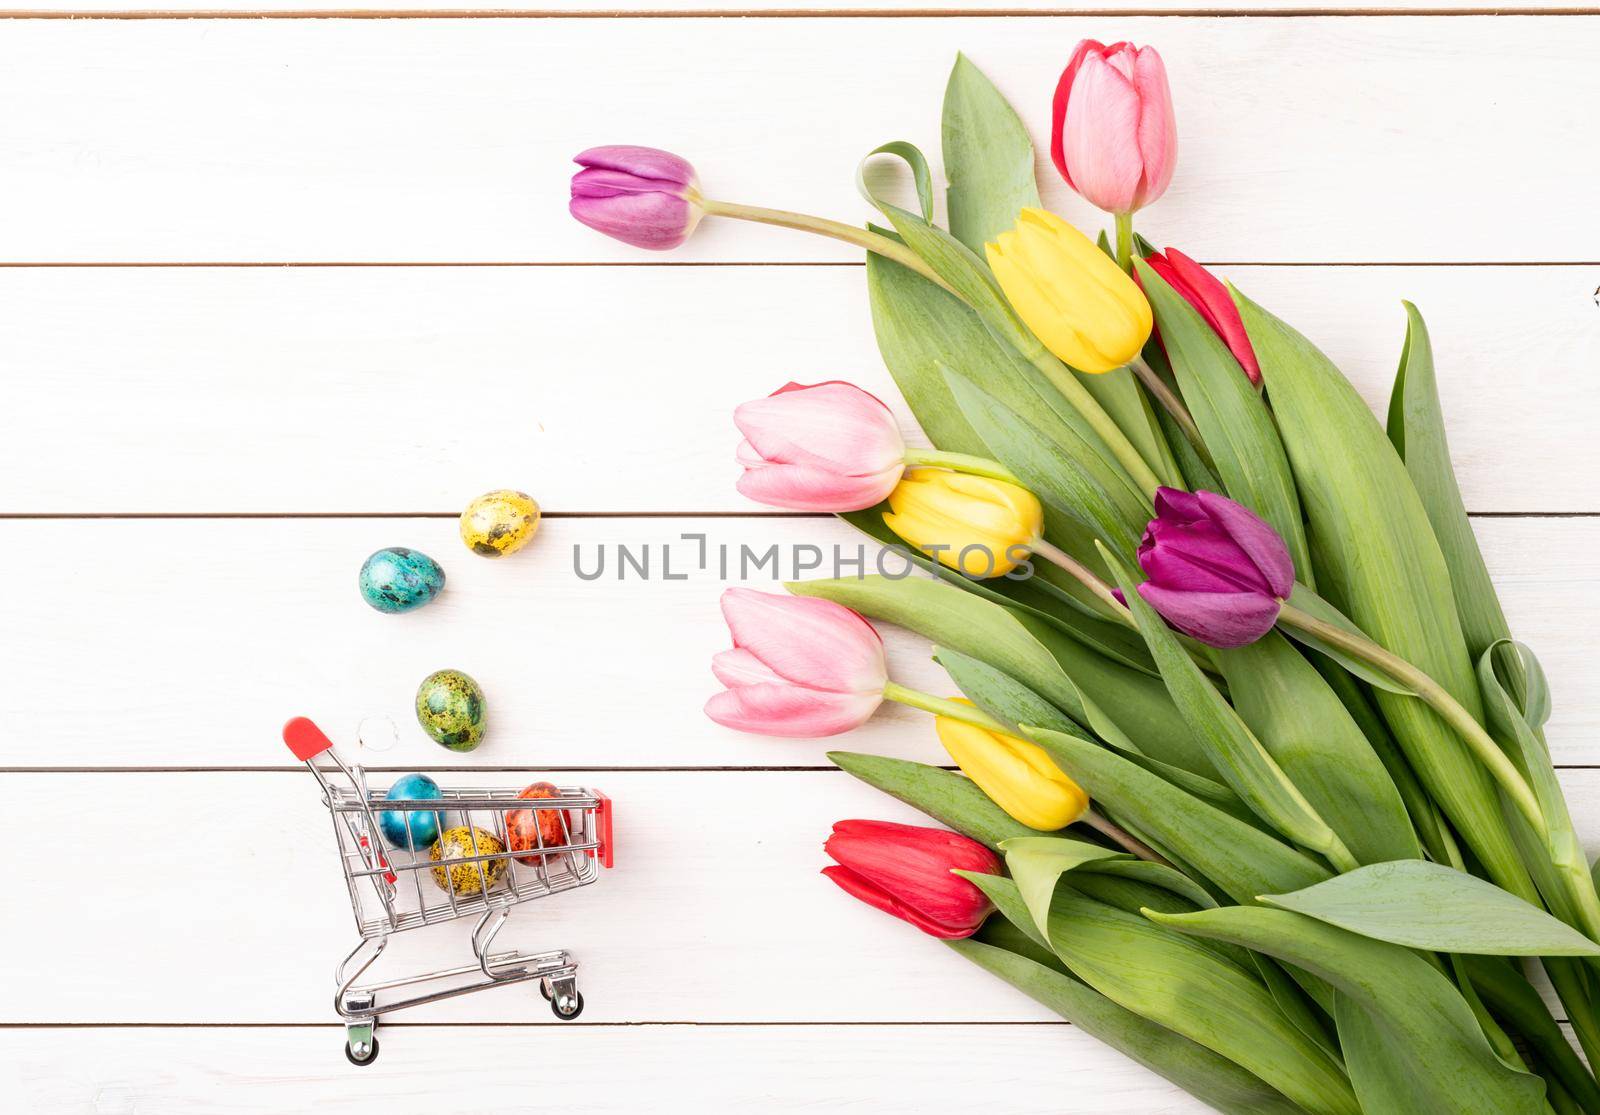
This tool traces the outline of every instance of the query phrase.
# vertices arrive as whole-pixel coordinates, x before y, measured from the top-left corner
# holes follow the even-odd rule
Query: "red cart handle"
[[[322,731],[307,717],[295,717],[287,722],[282,731],[282,738],[297,759],[304,762],[332,749],[334,745]]]
[[[597,828],[598,858],[601,865],[610,869],[614,864],[614,844],[612,800],[596,789],[593,793],[597,801]]]

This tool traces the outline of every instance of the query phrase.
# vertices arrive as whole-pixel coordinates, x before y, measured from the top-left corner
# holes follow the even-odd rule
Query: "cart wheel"
[[[549,1003],[552,999],[552,995],[548,979],[541,979],[538,983],[539,990],[543,998]]]
[[[350,1063],[359,1066],[368,1066],[377,1058],[380,1048],[378,1040],[375,1036],[371,1039],[370,1049],[365,1058],[357,1058],[349,1041],[347,1041],[345,1048],[345,1054]]]
[[[569,994],[559,994],[550,999],[552,1010],[557,1018],[564,1021],[569,1021],[578,1017],[581,1013],[584,1005],[582,994],[575,989]]]

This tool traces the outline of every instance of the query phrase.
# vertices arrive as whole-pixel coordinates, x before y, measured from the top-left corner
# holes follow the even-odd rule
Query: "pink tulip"
[[[714,656],[712,671],[728,689],[711,697],[704,710],[712,720],[727,727],[769,736],[808,738],[836,735],[866,723],[881,702],[888,679],[883,642],[874,628],[856,612],[825,599],[761,593],[746,589],[728,589],[721,598],[722,610],[735,646]]]
[[[808,386],[791,382],[768,397],[739,405],[733,419],[746,440],[738,447],[738,461],[746,469],[738,483],[739,492],[761,503],[793,510],[839,512],[867,509],[885,499],[902,477],[906,448],[892,413],[879,399],[849,383],[834,381]]]
[[[703,215],[697,179],[693,167],[679,156],[653,148],[631,145],[615,145],[590,148],[573,159],[583,168],[572,179],[569,213],[583,224],[630,245],[653,250],[665,250],[678,246],[690,235]]]
[[[952,872],[957,869],[994,875],[1002,873],[998,859],[988,848],[962,835],[945,830],[879,821],[847,820],[836,823],[824,849],[839,865],[823,868],[823,873],[848,893],[941,939],[958,939],[973,935],[994,907],[978,886]]]
[[[1224,284],[1203,267],[1176,249],[1169,247],[1164,255],[1158,252],[1146,257],[1145,262],[1197,311],[1229,348],[1252,383],[1259,386],[1261,382],[1260,368],[1238,309]]]
[[[1165,69],[1159,54],[1151,47],[1138,48],[1124,41],[1108,46],[1087,38],[1079,43],[1061,77],[1054,96],[1051,155],[1056,166],[1069,185],[1097,208],[1116,214],[1129,214],[1158,199],[1171,181],[1177,154],[1175,119]]]

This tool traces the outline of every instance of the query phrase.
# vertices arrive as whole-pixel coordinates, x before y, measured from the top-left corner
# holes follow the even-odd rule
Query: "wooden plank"
[[[593,886],[518,914],[500,937],[507,945],[571,947],[580,958],[586,1022],[911,1021],[1045,1021],[1048,1012],[899,923],[847,899],[816,874],[829,824],[848,815],[917,821],[914,812],[837,773],[610,773],[572,776],[611,792],[618,806],[618,867]],[[117,918],[119,978],[110,982],[95,964],[43,965],[23,926],[11,923],[2,964],[9,994],[0,1021],[24,1022],[315,1022],[330,1018],[328,964],[355,941],[325,819],[311,778],[293,774],[123,774],[6,775],[23,817],[36,824],[70,814],[73,824],[52,828],[48,856],[16,856],[11,875],[31,911],[83,907],[83,876],[61,866],[105,863],[107,849],[116,848],[116,869],[95,869],[95,902]],[[534,990],[496,989],[395,1016],[415,1021],[513,1021],[557,1025]],[[401,934],[384,957],[390,974],[470,959],[465,924]],[[105,927],[97,917],[52,922],[51,954],[94,956]],[[1581,831],[1598,833],[1595,772],[1565,773]],[[501,774],[493,784],[517,785],[517,776]]]
[[[575,225],[565,211],[571,155],[598,142],[649,142],[693,159],[713,196],[862,220],[867,210],[851,188],[855,161],[889,137],[912,139],[938,153],[937,114],[946,73],[958,48],[992,73],[1039,138],[1046,134],[1049,96],[1074,39],[1114,33],[1163,48],[1177,96],[1184,157],[1170,193],[1141,223],[1200,258],[1257,262],[1591,260],[1600,217],[1588,200],[1600,159],[1577,105],[1596,100],[1600,20],[1535,18],[1132,18],[1076,17],[1027,19],[795,19],[28,21],[12,24],[0,45],[0,149],[8,153],[0,174],[0,243],[8,260],[637,260],[641,254]],[[778,231],[710,226],[677,260],[851,259],[845,247]],[[1046,200],[1078,221],[1100,220],[1047,172]],[[1531,235],[1530,214],[1552,235]]]
[[[1299,15],[1324,13],[1355,14],[1402,12],[1408,14],[1566,13],[1582,7],[1565,0],[1521,0],[1515,5],[1487,5],[1478,0],[1362,0],[1361,4],[1298,0],[1262,0],[1249,6],[1236,1],[1231,8],[1217,5],[1213,0],[1099,0],[1093,3],[1061,4],[1043,0],[972,0],[917,7],[885,0],[759,0],[713,3],[702,0],[615,0],[606,4],[588,0],[548,0],[518,8],[480,8],[457,0],[443,4],[435,0],[358,0],[338,6],[265,0],[166,0],[159,8],[136,9],[125,0],[45,0],[20,10],[32,14],[77,13],[113,18],[134,13],[195,13],[222,18],[274,12],[287,18],[350,13],[396,18],[443,14],[475,18],[541,18],[553,15],[583,18],[712,14],[724,16],[827,16],[831,13],[930,16],[1009,16],[1017,14],[1062,15],[1136,15],[1204,13],[1223,18],[1266,12]]]
[[[15,832],[29,834],[8,856],[9,903],[0,925],[0,1023],[332,1023],[330,968],[357,941],[324,810],[312,778],[300,772],[210,773],[44,773],[3,775]],[[1043,1008],[909,927],[843,895],[817,873],[827,861],[821,846],[833,821],[854,816],[926,822],[909,808],[835,772],[576,772],[562,781],[600,786],[616,800],[618,865],[590,887],[544,901],[512,916],[496,945],[571,949],[579,960],[585,1022],[1041,1022],[1052,1019]],[[536,991],[525,986],[489,990],[396,1015],[395,1021],[557,1023]],[[396,975],[470,962],[469,922],[455,922],[398,935],[374,974]],[[1578,828],[1600,852],[1600,771],[1561,772]],[[480,783],[516,787],[532,774],[499,773]]]
[[[164,1029],[12,1032],[0,1035],[0,1065],[26,1109],[68,1115],[143,1110],[204,1115],[227,1112],[341,1111],[434,1112],[453,1097],[469,1097],[473,1111],[521,1111],[547,1095],[571,1096],[570,1105],[596,1115],[685,1110],[920,1114],[932,1110],[994,1110],[997,1103],[1016,1115],[1197,1113],[1211,1110],[1083,1032],[1067,1025],[776,1027],[593,1027],[405,1027],[380,1034],[380,1059],[358,1072],[337,1051],[343,1035],[329,1029]]]
[[[0,486],[0,511],[12,513],[450,511],[488,487],[524,486],[554,511],[764,511],[735,492],[733,406],[793,380],[850,379],[892,403],[913,437],[912,423],[876,351],[859,267],[625,268],[0,269],[0,331],[7,339],[7,434],[0,442],[0,474],[28,480]],[[1220,271],[1323,345],[1379,411],[1385,407],[1405,328],[1399,298],[1415,300],[1431,322],[1454,457],[1473,511],[1594,511],[1600,398],[1588,385],[1600,346],[1591,272],[1584,268],[1313,268],[1230,266]]]
[[[0,523],[0,543],[10,586],[0,668],[8,696],[0,706],[0,767],[284,765],[292,762],[276,739],[288,716],[309,713],[340,739],[352,739],[362,718],[382,714],[400,726],[400,746],[365,761],[383,765],[584,766],[813,766],[824,762],[825,743],[757,738],[724,730],[703,719],[699,707],[718,688],[708,662],[730,640],[715,603],[725,584],[718,568],[726,551],[731,582],[781,592],[773,566],[754,563],[776,546],[785,579],[820,555],[822,566],[799,571],[800,578],[834,574],[834,546],[845,561],[862,555],[860,536],[833,519],[549,520],[529,551],[492,563],[463,549],[452,520],[314,520],[14,521]],[[1550,740],[1561,763],[1600,763],[1600,699],[1590,682],[1600,634],[1600,519],[1479,520],[1479,532],[1514,628],[1540,655],[1556,695]],[[467,758],[443,751],[424,736],[411,712],[415,687],[431,670],[461,668],[478,679],[487,694],[491,730],[485,743]],[[413,614],[389,617],[368,609],[355,589],[357,569],[368,552],[395,543],[419,547],[444,563],[450,581],[442,599]],[[855,734],[831,742],[853,748],[943,762],[926,715],[891,705]],[[924,639],[890,627],[885,633],[894,676],[905,685],[941,694],[953,691]],[[619,545],[639,559],[649,548],[652,579],[617,575]],[[574,574],[574,547],[587,574],[606,552],[606,574],[593,582]],[[709,567],[698,569],[699,543],[684,534],[705,534]],[[663,560],[687,579],[663,581]],[[741,553],[753,553],[741,578]]]

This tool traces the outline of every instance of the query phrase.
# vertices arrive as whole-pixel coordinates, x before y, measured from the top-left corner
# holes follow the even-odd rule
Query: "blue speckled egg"
[[[402,547],[388,547],[371,554],[362,565],[359,577],[359,586],[364,601],[378,611],[391,614],[412,610],[432,600],[445,586],[445,573],[438,563],[422,552]]]
[[[428,848],[438,839],[442,826],[441,815],[435,812],[406,812],[391,810],[379,814],[379,826],[384,840],[392,848],[420,852]],[[436,800],[442,798],[441,789],[434,780],[419,772],[404,776],[396,781],[387,793],[386,800]],[[409,839],[407,833],[407,821],[409,817]]]

